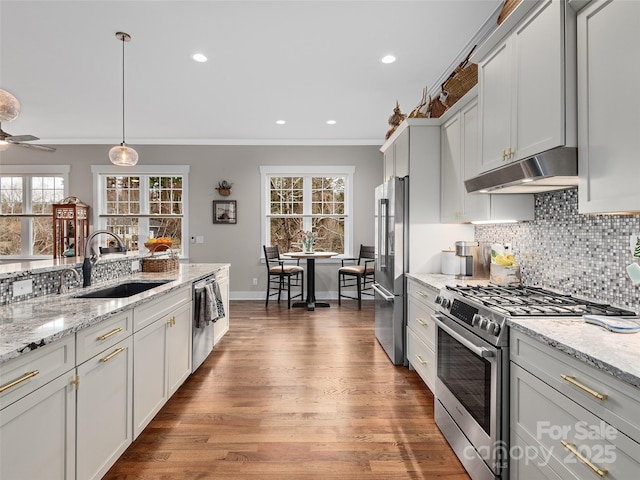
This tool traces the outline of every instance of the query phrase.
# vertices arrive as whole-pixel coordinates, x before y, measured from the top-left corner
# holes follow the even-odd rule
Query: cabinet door
[[[168,325],[170,321],[170,316],[160,319],[133,334],[134,350],[134,397],[133,428],[134,440],[138,436],[166,402],[168,398],[167,394],[168,388],[166,365]]]
[[[394,164],[395,166],[394,175],[398,177],[403,177],[409,175],[410,161],[410,128],[407,128],[400,134],[394,143],[394,157],[395,159]]]
[[[458,114],[441,126],[441,221],[444,223],[453,223],[460,222],[463,214],[463,196],[461,190],[463,187],[463,181],[461,149],[461,136],[462,132],[461,123],[461,116]]]
[[[191,303],[189,303],[171,313],[169,317],[171,321],[167,325],[167,355],[168,399],[177,390],[191,373],[191,368],[192,356],[191,352],[192,332],[192,318]]]
[[[85,480],[92,479],[100,479],[132,442],[132,383],[133,366],[132,337],[128,337],[111,348],[90,359],[77,367],[79,382],[77,393],[77,478]]]
[[[47,384],[0,411],[0,479],[36,479],[67,480],[75,478],[75,458],[76,398],[75,391],[70,383],[75,373],[74,369]]]
[[[218,284],[224,307],[225,313],[225,317],[217,320],[214,325],[214,345],[217,344],[228,331],[230,326],[229,295],[229,270],[228,268],[224,270],[216,273],[216,280]]]
[[[468,179],[477,175],[478,161],[478,105],[477,101],[473,101],[461,110],[460,114],[461,118],[462,134],[461,144],[462,166],[463,171],[462,180]],[[490,196],[486,194],[468,194],[464,185],[464,180],[460,184],[464,215],[463,217],[465,221],[473,221],[486,220],[490,218]]]
[[[390,145],[383,153],[383,182],[385,182],[394,176],[395,168],[394,163],[395,165],[394,145]]]
[[[637,61],[637,47],[640,43],[640,1],[596,1],[581,10],[578,16],[578,41],[579,189],[579,213],[607,213],[640,210],[640,190],[637,185],[640,174],[640,163],[637,158],[640,147],[640,65]]]
[[[510,161],[523,159],[561,145],[565,144],[565,83],[564,2],[548,0],[531,15],[513,34],[514,88],[512,117],[513,121],[510,148],[516,152]]]
[[[512,117],[512,42],[510,37],[497,47],[478,65],[479,87],[480,151],[478,166],[478,173],[482,173],[499,167],[505,163],[504,151],[510,148]]]

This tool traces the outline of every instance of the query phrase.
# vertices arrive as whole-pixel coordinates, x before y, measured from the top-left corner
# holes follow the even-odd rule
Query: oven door
[[[446,411],[474,448],[477,454],[495,474],[502,468],[499,463],[503,447],[502,438],[502,390],[500,386],[502,378],[503,351],[493,346],[442,313],[433,316],[436,323],[437,340],[436,344],[437,372],[435,384],[435,395]]]

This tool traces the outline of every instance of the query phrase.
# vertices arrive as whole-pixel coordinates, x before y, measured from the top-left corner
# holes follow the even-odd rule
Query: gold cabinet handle
[[[428,327],[428,323],[427,323],[422,319],[418,317],[416,317],[416,321],[421,325],[427,327]]]
[[[586,458],[579,452],[575,444],[571,443],[561,440],[561,444],[579,460],[593,472],[601,478],[603,478],[607,475],[608,471],[607,469],[601,469]]]
[[[428,294],[422,291],[416,291],[416,292],[419,296],[423,297],[423,298],[428,296]]]
[[[584,385],[576,380],[575,377],[563,374],[562,373],[561,378],[570,384],[591,395],[599,400],[606,400],[609,396],[606,394],[600,393]]]
[[[505,161],[507,157],[507,152],[508,151],[504,150],[502,152],[502,160]]]
[[[123,328],[119,327],[106,334],[102,335],[98,337],[97,338],[98,341],[103,341],[111,337],[112,336],[117,334],[121,332]]]
[[[424,360],[421,356],[421,355],[416,354],[416,357],[421,364],[424,365],[428,364],[428,361]]]
[[[38,369],[37,370],[26,373],[21,377],[4,385],[0,386],[0,393],[2,393],[7,390],[24,382],[31,378],[36,377],[39,373]]]
[[[121,347],[119,348],[118,348],[110,354],[100,359],[100,362],[104,363],[107,362],[125,350],[125,349]]]
[[[175,316],[171,316],[167,323],[169,327],[173,327],[175,325],[176,321],[176,320]]]

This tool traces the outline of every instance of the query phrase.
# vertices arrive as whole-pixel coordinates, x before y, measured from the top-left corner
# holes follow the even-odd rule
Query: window
[[[10,165],[0,167],[0,255],[10,257],[36,257],[53,255],[52,214],[52,204],[61,202],[65,197],[68,183],[69,165],[39,166],[35,165],[25,166]]]
[[[281,252],[299,250],[299,232],[302,230],[316,233],[315,249],[335,252],[346,255],[352,255],[352,191],[354,166],[330,166],[308,167],[282,166],[261,166],[262,186],[263,235],[262,243],[266,245],[278,245]]]
[[[132,250],[144,249],[143,244],[148,237],[171,237],[173,244],[172,249],[180,252],[180,256],[187,256],[187,243],[182,240],[188,238],[187,229],[187,196],[188,166],[142,166],[125,169],[106,166],[93,166],[96,197],[94,201],[98,218],[96,223],[103,228],[119,235]],[[103,237],[102,241],[108,242],[110,237]]]

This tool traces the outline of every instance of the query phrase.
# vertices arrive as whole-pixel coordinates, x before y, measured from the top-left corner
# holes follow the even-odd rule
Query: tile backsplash
[[[578,215],[578,193],[577,188],[535,195],[535,221],[513,224],[476,225],[475,230],[475,239],[495,243],[510,243],[522,270],[522,280],[525,285],[537,285],[561,291],[565,293],[592,300],[609,303],[636,311],[640,311],[640,286],[634,286],[626,273],[626,266],[640,259],[633,257],[630,241],[632,235],[640,234],[640,215]]]

